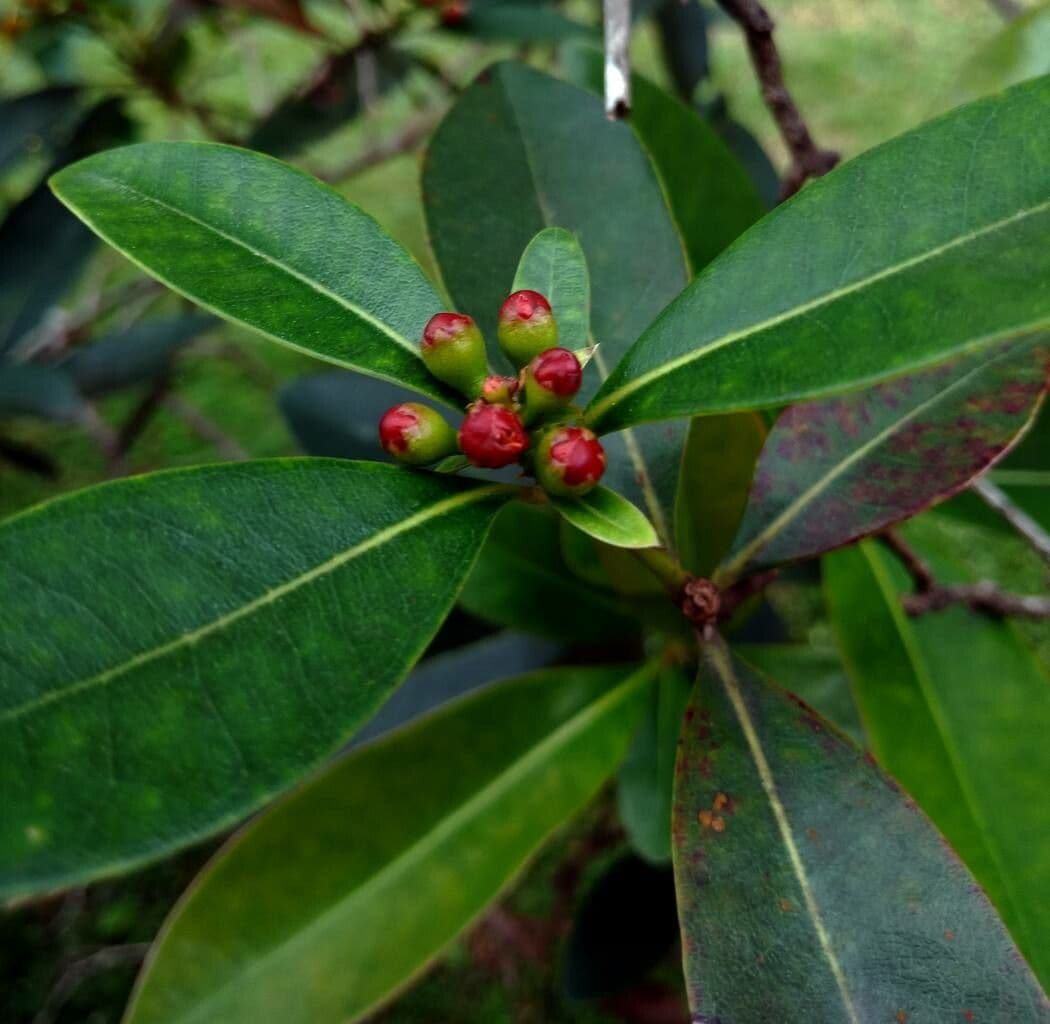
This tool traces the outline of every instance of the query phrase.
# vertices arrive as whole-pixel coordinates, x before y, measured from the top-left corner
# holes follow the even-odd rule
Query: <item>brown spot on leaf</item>
[[[787,898],[780,899],[780,909],[784,912],[790,912],[795,908],[791,900]]]
[[[963,1013],[963,1017],[965,1021],[971,1022],[976,1019],[974,1012],[970,1009],[966,1009]]]
[[[944,938],[948,941],[954,941],[955,937],[955,933],[951,930],[944,931]]]
[[[907,1012],[902,1009],[897,1012],[895,1016],[895,1020],[900,1024],[906,1024],[908,1017]]]
[[[719,792],[715,797],[712,806],[715,811],[723,811],[730,807],[731,801],[729,797],[724,793]]]

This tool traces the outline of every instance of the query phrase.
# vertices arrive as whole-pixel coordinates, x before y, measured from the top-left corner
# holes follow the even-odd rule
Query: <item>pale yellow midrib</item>
[[[538,764],[597,720],[627,700],[659,670],[659,663],[654,660],[636,671],[554,730],[493,778],[473,796],[360,885],[297,931],[293,936],[265,953],[210,995],[173,1020],[170,1024],[190,1024],[209,1017],[200,1017],[231,988],[241,988],[249,978],[296,947],[308,942],[314,932],[323,931],[328,920],[342,916],[348,907],[364,898],[374,889],[381,888],[386,879],[409,870],[473,819],[479,811],[497,800],[521,779],[529,776]],[[351,1019],[356,1020],[373,1008],[369,1006]],[[134,1024],[134,1014],[130,1012],[125,1024]]]
[[[1033,207],[1016,213],[971,232],[956,237],[947,242],[836,289],[741,329],[728,333],[639,375],[587,409],[587,421],[593,423],[599,419],[608,408],[651,382],[693,362],[701,360],[723,347],[803,315],[871,285],[935,258],[958,247],[1050,209],[1050,199]]]
[[[92,175],[113,187],[128,192],[144,201],[158,206],[174,215],[182,218],[242,249],[278,270],[298,280],[317,293],[341,306],[368,323],[395,342],[398,346],[418,357],[418,352],[412,344],[386,324],[372,315],[360,305],[329,289],[318,281],[307,276],[290,265],[182,209],[148,194],[125,182],[113,178],[93,170]],[[115,246],[122,251],[122,246]]]
[[[302,587],[340,568],[357,557],[386,543],[395,537],[460,506],[484,499],[506,490],[506,486],[497,484],[468,491],[442,500],[378,532],[356,545],[341,552],[310,570],[267,591],[253,600],[210,622],[161,645],[140,653],[120,664],[88,678],[76,681],[60,689],[50,691],[38,697],[0,713],[0,725],[17,720],[46,706],[109,683],[130,671],[193,645]]]
[[[973,377],[985,371],[989,365],[1003,358],[1000,353],[993,358],[987,360],[950,384],[946,389],[939,391],[885,428],[851,453],[815,482],[792,502],[762,531],[731,560],[718,574],[720,579],[732,579],[789,524],[842,475],[876,448],[880,446],[916,417],[949,398],[958,389],[965,386]]]
[[[733,668],[723,647],[717,643],[710,648],[710,656],[715,663],[727,695],[743,732],[763,789],[774,815],[775,820],[820,946],[840,993],[850,1024],[861,1024],[849,990],[845,974],[833,948],[786,812],[778,793],[772,771],[737,683]]]

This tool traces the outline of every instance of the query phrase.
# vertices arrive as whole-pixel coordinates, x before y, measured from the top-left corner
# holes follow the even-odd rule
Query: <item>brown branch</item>
[[[227,434],[212,420],[204,413],[177,393],[170,393],[160,399],[163,407],[180,419],[197,437],[213,445],[224,458],[233,461],[243,461],[250,457],[247,451],[233,438]]]
[[[884,545],[897,557],[912,579],[914,587],[913,593],[902,596],[902,605],[907,614],[912,617],[940,611],[955,605],[965,605],[975,612],[996,618],[1017,617],[1041,619],[1050,618],[1050,598],[1033,595],[1019,595],[1003,591],[994,582],[985,580],[970,584],[943,584],[938,582],[930,566],[895,530],[889,530],[878,536]]]
[[[785,82],[781,60],[773,35],[775,22],[758,0],[718,0],[720,7],[739,24],[744,33],[751,59],[759,80],[763,99],[774,120],[791,156],[791,165],[782,185],[782,198],[786,199],[798,191],[809,178],[818,177],[828,172],[838,163],[840,156],[837,152],[819,147],[815,142]]]
[[[410,152],[427,136],[440,120],[444,111],[438,110],[412,119],[394,136],[356,154],[339,167],[314,173],[318,177],[330,183],[338,183],[397,156]]]

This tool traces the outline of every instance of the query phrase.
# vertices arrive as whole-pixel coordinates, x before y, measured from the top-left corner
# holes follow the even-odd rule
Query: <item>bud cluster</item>
[[[458,434],[436,411],[417,403],[403,403],[385,412],[378,428],[383,449],[395,458],[411,465],[430,465],[458,451],[474,466],[493,470],[519,462],[550,493],[564,496],[583,495],[598,483],[606,467],[606,455],[596,434],[575,422],[578,416],[571,404],[582,385],[583,368],[574,352],[557,346],[558,327],[548,298],[537,292],[524,289],[509,295],[500,308],[497,333],[500,348],[518,370],[517,377],[495,375],[489,369],[484,339],[472,317],[447,311],[433,316],[424,329],[420,350],[424,364],[433,376],[463,394],[469,402]]]

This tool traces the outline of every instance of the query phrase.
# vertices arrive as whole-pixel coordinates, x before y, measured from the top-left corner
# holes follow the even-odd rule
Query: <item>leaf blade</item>
[[[145,143],[103,152],[59,172],[52,180],[52,190],[92,230],[146,272],[215,315],[250,328],[272,340],[332,363],[396,383],[449,403],[450,395],[426,371],[415,345],[429,316],[441,309],[440,298],[415,261],[365,213],[316,180],[273,159],[218,143]]]
[[[446,613],[467,573],[506,489],[476,488],[387,466],[291,458],[172,472],[97,487],[10,519],[0,531],[5,567],[0,603],[9,624],[2,646],[0,728],[13,755],[0,767],[11,825],[0,844],[0,887],[6,894],[39,890],[105,874],[175,848],[232,822],[287,786],[362,723],[410,668]],[[370,638],[379,616],[390,618],[381,652]],[[353,595],[367,595],[362,613],[350,614]],[[404,593],[421,595],[406,605]]]
[[[623,548],[645,548],[658,546],[659,540],[653,526],[640,510],[625,498],[609,488],[598,486],[580,498],[563,498],[551,495],[551,503],[563,517],[578,529],[604,543]]]

